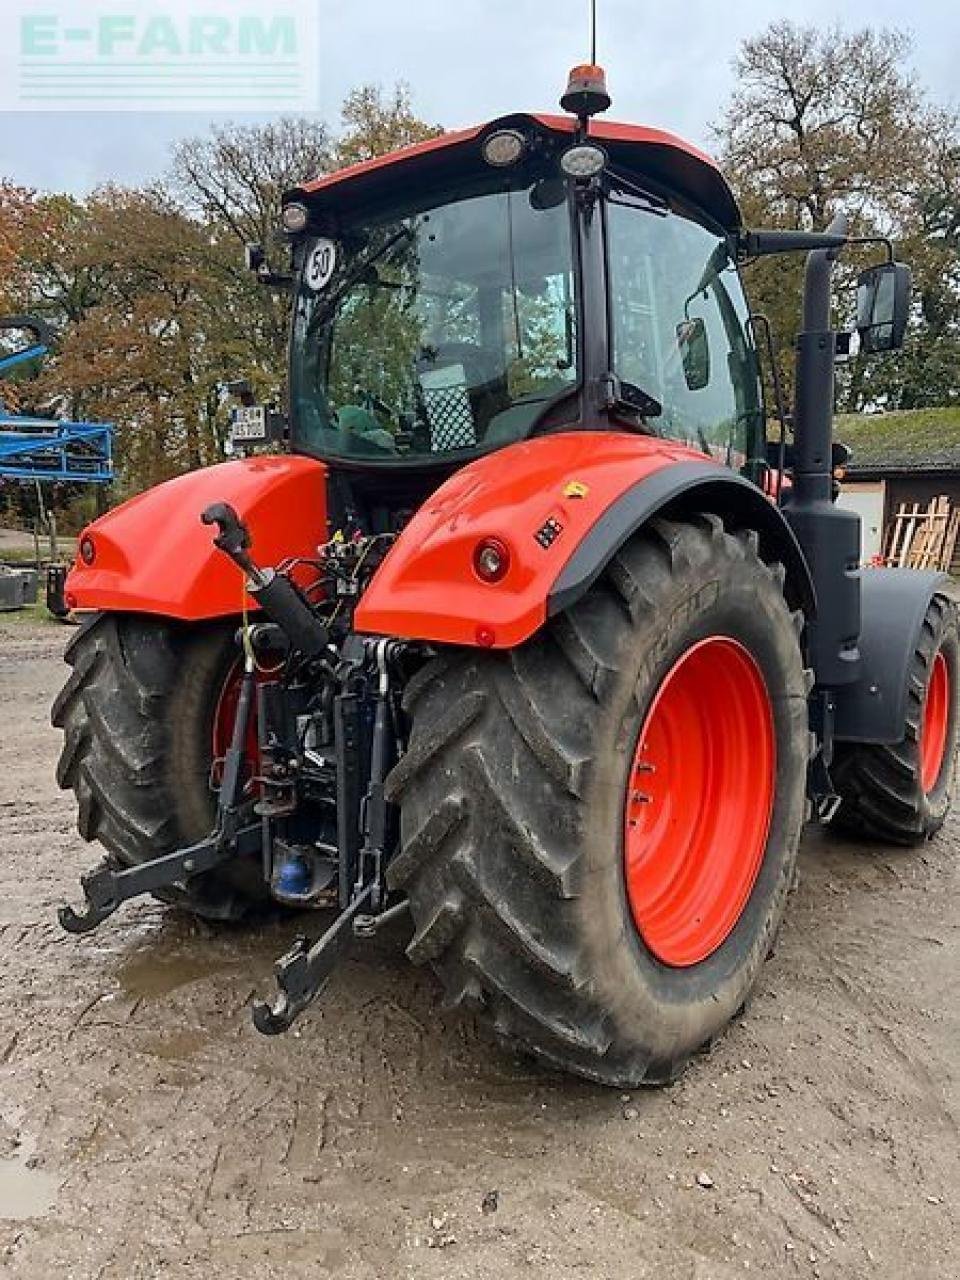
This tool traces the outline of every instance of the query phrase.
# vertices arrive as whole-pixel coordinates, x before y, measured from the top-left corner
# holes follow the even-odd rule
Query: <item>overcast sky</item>
[[[449,127],[481,121],[518,109],[554,110],[570,64],[587,58],[587,0],[321,0],[320,117],[335,123],[344,93],[361,82],[407,80],[419,115]],[[664,4],[661,0],[600,0],[598,60],[606,66],[614,105],[610,117],[665,127],[710,150],[710,127],[735,84],[731,62],[741,41],[781,16],[822,26],[888,25],[907,31],[913,38],[912,66],[932,97],[946,104],[960,105],[960,4],[955,0],[873,0],[868,6],[813,0],[791,5],[770,0],[740,0],[736,5],[700,0]],[[54,114],[0,113],[0,174],[29,186],[83,192],[106,180],[135,184],[159,176],[167,166],[172,140],[201,132],[218,116],[186,114]]]

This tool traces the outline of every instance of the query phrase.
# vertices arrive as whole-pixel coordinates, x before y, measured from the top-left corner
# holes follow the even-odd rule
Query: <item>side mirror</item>
[[[243,378],[223,383],[223,389],[228,395],[236,399],[245,407],[253,406],[255,399],[249,379]]]
[[[707,332],[703,318],[698,318],[684,320],[676,326],[676,336],[681,358],[685,381],[688,389],[694,391],[703,389],[708,385],[710,378],[710,356]]]
[[[857,317],[856,324],[860,337],[862,353],[867,354],[896,350],[903,346],[909,313],[911,290],[911,270],[907,264],[896,262],[888,262],[870,268],[859,275],[857,285]]]
[[[267,287],[287,289],[293,285],[293,274],[275,273],[271,270],[263,245],[256,243],[246,243],[244,251],[244,260],[247,269],[255,274],[259,283]],[[292,245],[291,247],[291,267],[292,265]]]

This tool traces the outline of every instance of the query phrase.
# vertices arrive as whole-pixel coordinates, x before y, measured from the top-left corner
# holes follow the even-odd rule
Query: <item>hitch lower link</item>
[[[61,925],[69,933],[80,934],[91,931],[113,914],[124,901],[163,887],[178,885],[233,858],[255,853],[260,848],[261,834],[258,824],[239,831],[231,838],[216,834],[194,845],[132,867],[118,869],[106,860],[80,878],[86,906],[79,912],[69,905],[59,907],[58,918]]]
[[[264,1035],[284,1032],[319,994],[354,938],[369,938],[408,909],[405,900],[387,908],[384,867],[388,820],[383,783],[399,748],[387,666],[396,642],[349,637],[334,669],[328,632],[289,579],[275,570],[258,568],[249,557],[250,535],[231,507],[218,503],[202,513],[203,522],[220,526],[214,543],[244,571],[249,591],[260,601],[265,615],[286,635],[292,649],[323,672],[336,686],[334,726],[337,761],[337,851],[340,913],[325,932],[312,942],[302,935],[274,966],[278,992],[273,1002],[253,1001],[253,1024]],[[80,878],[85,904],[80,911],[67,904],[57,911],[61,926],[74,935],[94,930],[127,900],[163,888],[184,888],[190,880],[232,860],[259,854],[265,869],[282,842],[273,838],[270,818],[245,798],[244,754],[256,690],[255,644],[249,642],[256,626],[245,636],[243,672],[230,743],[224,757],[214,830],[200,842],[130,867],[119,866],[109,858]],[[372,732],[364,734],[361,692],[370,665],[375,665],[377,677]],[[368,752],[369,770],[361,768],[361,756]]]

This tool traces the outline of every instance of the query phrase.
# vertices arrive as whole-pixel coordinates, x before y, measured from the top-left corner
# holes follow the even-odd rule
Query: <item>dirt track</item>
[[[960,872],[960,817],[919,854],[880,852],[809,837],[780,945],[745,1016],[673,1089],[624,1096],[549,1075],[503,1053],[469,1021],[442,1016],[432,979],[402,959],[402,929],[349,961],[291,1037],[264,1040],[249,1025],[248,999],[269,984],[270,965],[303,921],[256,934],[215,931],[154,903],[130,904],[98,933],[77,941],[58,930],[54,909],[97,855],[75,835],[73,799],[58,792],[52,775],[59,737],[48,725],[48,706],[63,677],[61,629],[0,621],[0,1270],[11,1277],[134,1280],[149,1277],[597,1277],[720,1280],[735,1276],[960,1277]]]

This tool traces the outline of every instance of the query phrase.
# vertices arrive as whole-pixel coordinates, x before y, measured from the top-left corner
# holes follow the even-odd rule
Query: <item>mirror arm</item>
[[[742,230],[731,237],[733,250],[738,262],[742,264],[756,258],[792,252],[807,252],[819,249],[840,250],[847,242],[847,236],[842,233],[828,230],[824,232],[811,232],[796,230]]]
[[[870,236],[849,237],[847,241],[848,245],[873,245],[878,244],[883,246],[886,251],[886,261],[892,264],[895,260],[894,248],[892,240],[888,237],[883,235],[872,235]]]
[[[827,230],[824,238],[834,243],[820,245],[808,254],[805,268],[803,298],[803,331],[823,333],[830,331],[830,289],[833,264],[837,259],[840,248],[846,243],[847,218],[841,213],[835,216]]]
[[[888,263],[895,261],[893,244],[889,237],[882,235],[850,236],[832,229],[839,221],[835,218],[825,232],[814,232],[783,230],[742,230],[729,236],[731,252],[739,264],[743,265],[758,258],[793,252],[807,252],[815,250],[838,250],[850,245],[882,245],[886,250]]]

